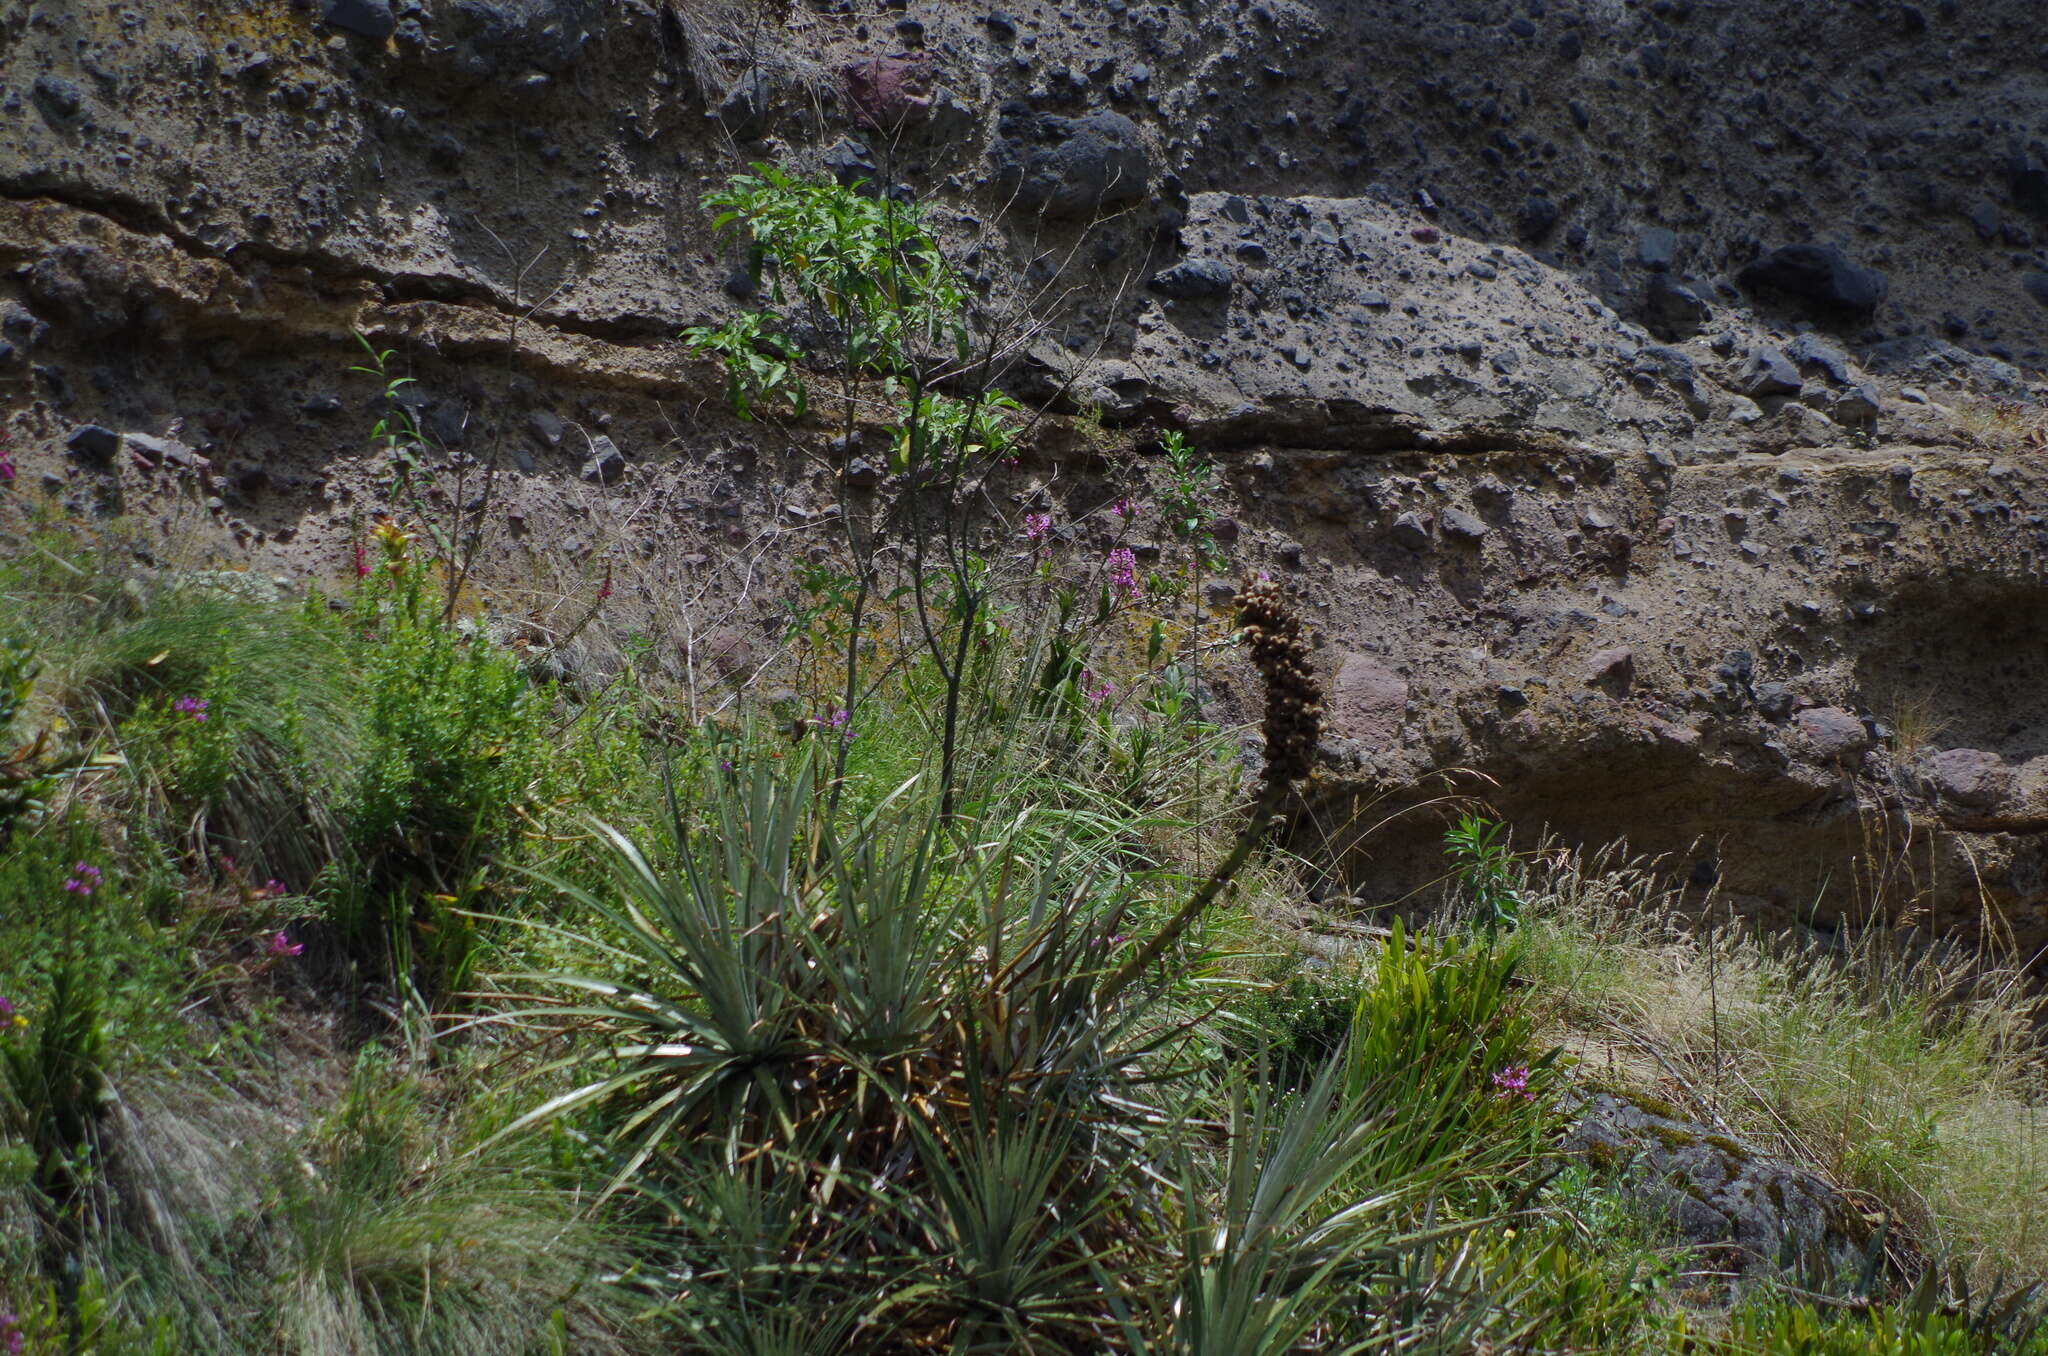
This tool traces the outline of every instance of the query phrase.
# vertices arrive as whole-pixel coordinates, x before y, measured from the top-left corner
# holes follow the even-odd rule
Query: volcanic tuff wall
[[[571,598],[609,570],[683,660],[739,676],[769,652],[790,563],[821,550],[839,481],[719,415],[710,375],[684,361],[673,336],[747,290],[697,198],[747,161],[775,158],[926,194],[973,277],[1044,324],[1005,378],[1018,394],[1134,430],[1181,426],[1226,470],[1233,557],[1277,574],[1317,611],[1333,717],[1316,825],[1341,839],[1357,799],[1422,796],[1441,768],[1473,769],[1516,821],[1666,852],[1766,917],[1830,919],[1853,903],[1848,864],[1875,840],[1906,852],[1938,926],[1977,927],[1980,882],[2023,942],[2048,942],[2048,587],[2037,400],[2048,340],[2048,42],[2032,0],[1651,0],[953,6],[842,0],[779,14],[731,0],[250,0],[235,4],[18,0],[0,13],[0,405],[23,476],[8,493],[177,529],[190,484],[222,549],[270,575],[331,576],[387,490],[363,443],[379,392],[349,372],[355,329],[399,351],[418,418],[448,452],[441,493],[460,500],[464,462],[501,455],[515,468],[486,549],[499,578]],[[1073,516],[1115,490],[1084,426],[1054,421],[1002,493]],[[1359,892],[1382,898],[1434,873],[1434,827],[1400,819],[1350,855]]]

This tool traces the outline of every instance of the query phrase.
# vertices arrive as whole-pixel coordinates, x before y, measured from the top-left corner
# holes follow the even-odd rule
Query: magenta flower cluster
[[[1111,511],[1118,517],[1127,521],[1133,519],[1138,511],[1137,506],[1129,496],[1120,496],[1111,506]]]
[[[1136,554],[1128,547],[1118,547],[1111,550],[1106,557],[1105,564],[1112,593],[1125,601],[1135,601],[1140,595],[1141,591],[1136,578]]]
[[[1051,533],[1053,521],[1050,514],[1042,513],[1026,514],[1023,520],[1023,534],[1028,542],[1035,548],[1042,546]]]
[[[173,709],[178,712],[190,716],[194,721],[204,723],[208,718],[208,710],[210,703],[205,699],[192,696],[183,696],[173,703]]]
[[[0,1311],[0,1352],[7,1356],[21,1356],[25,1346],[25,1337],[19,1325],[20,1321],[17,1315],[11,1311]]]
[[[290,941],[286,932],[281,929],[270,938],[266,953],[273,957],[283,958],[296,956],[302,953],[304,947],[303,943],[294,943]]]
[[[99,868],[83,861],[74,863],[71,877],[66,880],[62,888],[67,892],[83,897],[90,896],[101,882],[102,874]]]
[[[1497,1097],[1507,1099],[1518,1098],[1525,1101],[1534,1101],[1536,1093],[1527,1086],[1531,1071],[1525,1066],[1505,1066],[1491,1076]]]
[[[1099,685],[1095,685],[1095,677],[1091,670],[1083,669],[1080,676],[1080,684],[1085,698],[1092,706],[1099,707],[1111,696],[1114,690],[1114,683],[1106,679],[1102,680]]]

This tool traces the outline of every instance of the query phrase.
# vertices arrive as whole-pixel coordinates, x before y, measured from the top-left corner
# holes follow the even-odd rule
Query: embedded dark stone
[[[1529,241],[1539,241],[1548,236],[1560,219],[1561,211],[1553,201],[1544,196],[1531,196],[1524,203],[1517,217],[1517,231],[1520,238]]]
[[[1441,528],[1447,537],[1469,544],[1477,544],[1489,533],[1487,525],[1469,513],[1453,507],[1444,511],[1440,517]]]
[[[1873,311],[1888,296],[1889,282],[1882,272],[1854,264],[1837,246],[1808,243],[1781,247],[1741,270],[1739,277],[1745,287],[1771,289],[1827,309],[1866,313]]]
[[[73,118],[82,110],[83,92],[76,82],[46,72],[36,78],[31,91],[34,102],[53,122]]]
[[[78,427],[66,439],[66,448],[73,457],[87,464],[103,467],[109,464],[120,448],[120,435],[113,430],[97,425],[89,424]]]
[[[369,38],[381,41],[392,36],[397,27],[397,19],[388,0],[325,0],[322,15],[322,23]]]
[[[585,481],[610,486],[625,475],[627,465],[625,457],[609,437],[600,435],[592,440],[589,458],[582,469],[582,477]]]
[[[1736,380],[1736,387],[1743,394],[1753,398],[1777,395],[1796,395],[1804,385],[1797,367],[1778,349],[1765,346],[1753,350]]]
[[[1172,299],[1189,300],[1224,296],[1230,292],[1235,276],[1234,268],[1222,261],[1211,259],[1187,259],[1153,276],[1146,285],[1152,290]]]
[[[1712,308],[1695,290],[1674,280],[1669,273],[1661,271],[1653,274],[1647,293],[1648,327],[1666,339],[1685,339],[1697,334],[1712,318]]]
[[[1135,200],[1147,193],[1152,177],[1152,162],[1137,125],[1119,112],[1099,112],[1075,118],[1006,112],[999,125],[1000,136],[989,153],[997,189],[1018,210],[1058,217],[1081,215]]]

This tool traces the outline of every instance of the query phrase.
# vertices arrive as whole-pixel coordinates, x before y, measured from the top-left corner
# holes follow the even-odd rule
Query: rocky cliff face
[[[681,664],[743,675],[767,651],[791,563],[822,550],[838,478],[719,413],[712,374],[684,360],[676,331],[724,313],[748,284],[697,200],[746,162],[772,159],[931,198],[950,244],[1019,335],[1003,382],[1056,412],[1004,494],[1085,509],[1123,487],[1090,449],[1179,426],[1226,472],[1232,557],[1283,579],[1317,611],[1334,725],[1311,831],[1345,844],[1358,893],[1384,899],[1436,874],[1435,824],[1413,815],[1349,842],[1455,767],[1519,824],[1662,852],[1751,912],[1827,923],[1876,895],[1915,901],[1941,930],[1996,928],[2048,943],[2048,601],[2040,380],[2048,355],[2048,42],[2023,0],[1573,0],[967,7],[844,0],[777,13],[735,0],[229,0],[180,6],[52,1],[0,15],[0,406],[20,473],[10,498],[159,528],[275,575],[331,577],[388,490],[363,436],[382,405],[351,332],[395,350],[451,508],[473,501],[481,464],[504,464],[484,542],[500,606],[546,626],[613,574]]]

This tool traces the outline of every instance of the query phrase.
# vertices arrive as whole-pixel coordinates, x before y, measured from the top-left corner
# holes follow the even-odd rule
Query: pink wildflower
[[[263,892],[270,897],[280,897],[289,892],[282,880],[272,878],[266,881]]]
[[[1080,682],[1085,698],[1092,706],[1099,707],[1107,700],[1114,690],[1114,684],[1105,678],[1098,686],[1091,686],[1095,680],[1092,671],[1084,669],[1080,677]]]
[[[285,931],[280,930],[270,938],[266,952],[273,957],[295,957],[303,951],[303,943],[292,943]]]
[[[7,450],[0,447],[0,484],[9,483],[16,479],[17,471]]]
[[[1118,517],[1127,521],[1134,518],[1138,512],[1138,508],[1129,496],[1121,496],[1111,505],[1111,511]]]
[[[1109,552],[1105,562],[1112,592],[1126,601],[1136,601],[1141,591],[1135,576],[1136,560],[1134,552],[1129,547],[1116,547]]]
[[[370,573],[370,569],[365,548],[362,542],[359,540],[353,543],[353,560],[355,573],[358,578],[366,578]]]
[[[173,709],[183,714],[189,715],[194,721],[202,723],[208,719],[209,700],[192,696],[184,696],[173,703]]]
[[[1527,1066],[1505,1066],[1492,1075],[1492,1082],[1496,1090],[1496,1096],[1505,1099],[1519,1098],[1526,1101],[1533,1101],[1536,1093],[1528,1087],[1530,1071]]]
[[[24,1350],[25,1338],[19,1326],[19,1317],[13,1311],[0,1311],[0,1352],[4,1352],[6,1356],[20,1356]]]
[[[1036,549],[1042,545],[1050,534],[1053,521],[1049,513],[1027,514],[1023,520],[1023,534],[1028,542]]]
[[[100,869],[80,860],[72,867],[73,874],[63,885],[63,890],[83,897],[90,896],[101,881],[102,875]]]

